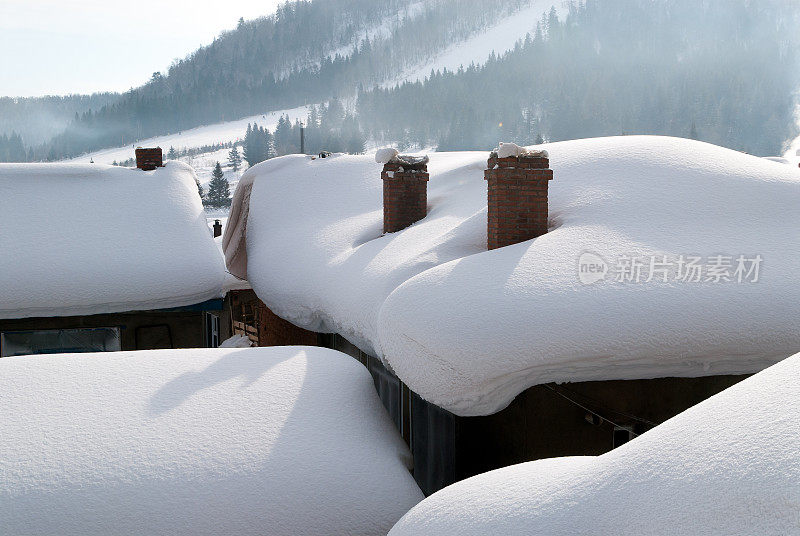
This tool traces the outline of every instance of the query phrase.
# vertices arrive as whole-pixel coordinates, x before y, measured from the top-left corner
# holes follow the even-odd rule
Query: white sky
[[[90,93],[97,91],[123,91],[146,82],[154,71],[165,71],[174,59],[184,57],[202,45],[209,44],[223,30],[234,29],[239,18],[251,19],[274,12],[280,0],[232,0],[212,2],[177,0],[131,0],[124,2],[117,0],[0,0],[0,96],[35,96],[49,94]]]

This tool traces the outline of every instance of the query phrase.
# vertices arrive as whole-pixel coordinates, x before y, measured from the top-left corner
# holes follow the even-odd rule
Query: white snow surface
[[[136,141],[134,144],[129,144],[119,147],[99,150],[94,152],[70,159],[69,162],[86,163],[93,159],[95,163],[112,164],[115,160],[119,163],[135,156],[135,147],[161,147],[165,156],[170,146],[180,149],[185,148],[192,148],[219,143],[234,142],[243,140],[246,132],[247,124],[257,123],[261,126],[273,131],[282,115],[288,115],[292,123],[297,119],[305,120],[309,110],[308,106],[302,106],[297,108],[274,111],[225,122],[202,126],[176,133],[158,136]],[[224,151],[227,159],[228,149]]]
[[[619,448],[601,456],[548,459],[502,468],[456,483],[431,496],[410,511],[390,532],[390,536],[436,535],[441,536],[501,534],[508,536],[538,534],[552,536],[584,534],[616,536],[661,536],[672,534],[715,536],[780,536],[799,533],[800,519],[800,354],[768,369],[695,406]]]
[[[386,164],[399,155],[398,149],[393,148],[381,148],[376,151],[375,156],[375,162],[381,164]]]
[[[243,335],[234,335],[219,344],[219,348],[249,348],[254,346],[253,342],[247,337]]]
[[[529,150],[525,147],[521,147],[514,143],[508,142],[500,142],[498,146],[495,150],[498,158],[518,157],[524,155],[528,155],[546,158],[550,158],[546,150]]]
[[[408,470],[410,454],[378,398],[368,371],[347,355],[321,348],[277,347],[273,348],[178,350],[13,357],[0,359],[0,534],[107,535],[381,535],[423,497]]]
[[[183,306],[221,297],[225,274],[224,263],[206,225],[206,217],[198,195],[193,169],[179,162],[169,162],[165,167],[150,171],[94,164],[0,164],[0,212],[3,216],[0,242],[0,318],[84,315]]]
[[[800,246],[800,170],[702,142],[668,137],[634,136],[567,141],[534,147],[548,150],[555,178],[549,183],[550,232],[540,238],[486,252],[487,205],[484,173],[488,152],[433,153],[429,164],[428,217],[404,230],[382,236],[382,167],[370,156],[341,156],[315,160],[301,156],[282,157],[254,166],[241,179],[253,184],[247,227],[247,278],[260,298],[277,314],[302,327],[321,332],[338,332],[365,351],[384,359],[406,384],[426,399],[460,415],[488,414],[502,409],[522,390],[540,383],[750,373],[758,371],[800,350],[800,273],[795,269]],[[663,282],[660,277],[638,283],[607,280],[584,286],[578,278],[578,260],[583,252],[592,252],[614,266],[623,256],[740,255],[763,258],[758,282]]]

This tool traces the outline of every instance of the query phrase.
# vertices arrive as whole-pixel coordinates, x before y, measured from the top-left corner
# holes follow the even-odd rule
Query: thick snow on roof
[[[148,172],[99,164],[0,164],[0,214],[4,215],[0,233],[0,304],[0,318],[80,315],[182,306],[220,297],[225,275],[224,264],[209,232],[191,167],[178,162],[168,162],[165,167]]]
[[[734,536],[798,534],[800,519],[800,354],[764,371],[699,404],[619,448],[601,456],[541,460],[492,471],[455,484],[427,498],[404,517],[390,532],[390,536],[429,535],[546,534],[550,536],[582,534],[656,536],[675,534]]]
[[[0,359],[0,534],[119,535],[165,534],[176,535],[254,535],[385,534],[404,513],[423,498],[408,469],[410,454],[378,398],[367,370],[349,356],[322,348],[282,347],[272,348],[157,351],[13,357]]]
[[[342,156],[313,160],[300,156],[276,159],[251,168],[242,179],[252,187],[246,231],[248,279],[261,299],[279,315],[307,329],[339,332],[363,350],[384,358],[404,382],[423,397],[463,416],[496,412],[530,385],[553,382],[752,373],[800,350],[800,272],[795,269],[800,248],[800,172],[794,168],[697,141],[663,137],[633,136],[566,141],[537,147],[548,151],[555,178],[550,183],[550,233],[534,240],[486,252],[486,181],[482,180],[488,152],[438,153],[431,154],[428,217],[407,229],[383,236],[381,166],[370,156]],[[644,264],[652,257],[674,263],[698,255],[704,268],[717,255],[732,256],[731,277],[740,255],[754,262],[760,254],[759,270],[742,281],[706,281],[707,267],[700,282],[678,281],[676,265],[665,283],[659,274],[647,282],[647,264],[639,281],[616,281],[611,272],[629,256]],[[584,285],[578,273],[582,258],[608,264],[608,278]]]

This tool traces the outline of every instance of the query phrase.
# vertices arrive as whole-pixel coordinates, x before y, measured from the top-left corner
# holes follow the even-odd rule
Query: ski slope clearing
[[[177,133],[153,137],[138,141],[134,144],[115,148],[101,150],[68,160],[70,162],[88,163],[91,159],[96,163],[111,164],[115,161],[121,162],[133,157],[135,147],[161,147],[165,154],[171,145],[177,149],[198,147],[220,143],[233,142],[243,139],[245,134],[248,123],[255,123],[273,131],[281,115],[288,115],[292,123],[297,119],[306,120],[309,107],[303,106],[297,108],[275,111],[226,122],[198,127]]]
[[[554,7],[560,17],[568,11],[558,0],[532,0],[531,5],[514,14],[500,20],[494,25],[474,36],[452,45],[436,55],[429,62],[407,69],[400,77],[383,83],[384,88],[400,83],[421,81],[433,71],[449,70],[456,71],[461,67],[467,68],[470,64],[483,65],[492,54],[500,55],[513,49],[517,42],[524,39],[529,32],[533,36],[537,23]]]
[[[381,166],[370,156],[336,156],[324,160],[293,156],[268,161],[246,171],[240,184],[253,183],[247,223],[227,230],[246,229],[247,278],[261,299],[278,315],[310,330],[340,333],[366,352],[383,358],[409,387],[428,400],[460,415],[490,414],[503,408],[521,391],[540,383],[754,373],[800,350],[800,273],[795,269],[800,243],[800,169],[697,141],[656,136],[631,136],[568,141],[537,146],[548,151],[555,178],[550,182],[550,232],[536,239],[486,252],[487,216],[485,169],[488,152],[431,153],[427,217],[403,231],[383,235]],[[606,266],[595,280],[585,280],[581,265]],[[227,253],[241,247],[242,239],[225,242]]]
[[[407,510],[423,498],[409,471],[410,453],[380,402],[367,369],[349,356],[323,348],[284,347],[278,348],[176,350],[28,356],[0,359],[0,534],[105,535],[384,535]]]
[[[621,447],[599,457],[577,457],[540,460],[485,473],[450,486],[433,495],[411,510],[390,532],[390,536],[436,535],[441,536],[501,534],[511,536],[538,534],[553,536],[588,534],[614,536],[662,536],[670,534],[721,536],[779,536],[797,533],[800,526],[800,424],[800,355],[796,355],[734,386],[675,417]]]

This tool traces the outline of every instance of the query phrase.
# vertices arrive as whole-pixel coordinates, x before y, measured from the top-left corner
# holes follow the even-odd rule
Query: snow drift
[[[0,534],[118,535],[166,534],[381,535],[423,497],[408,470],[410,454],[377,397],[368,371],[349,356],[321,348],[286,347],[253,349],[177,350],[13,357],[0,359]]]
[[[226,255],[246,239],[248,279],[261,299],[280,316],[310,330],[338,332],[365,351],[383,358],[406,384],[428,400],[460,415],[488,414],[503,408],[522,390],[539,383],[747,373],[756,372],[800,350],[800,273],[795,268],[800,247],[800,172],[794,168],[697,141],[663,137],[634,136],[567,141],[534,147],[548,151],[555,178],[550,183],[550,232],[538,239],[486,252],[486,183],[482,178],[489,152],[435,153],[430,156],[429,216],[405,230],[383,236],[381,166],[370,156],[342,156],[314,160],[298,155],[265,162],[246,172],[242,183],[252,184],[246,233],[226,246]],[[588,285],[581,281],[578,264],[584,254],[613,268],[627,256],[673,260],[688,256],[763,259],[757,279],[691,282],[661,279],[617,282],[612,276]]]
[[[182,306],[220,297],[225,275],[224,264],[207,227],[192,168],[178,162],[168,162],[165,167],[148,172],[98,164],[0,164],[0,212],[3,216],[0,242],[0,318],[14,318],[95,314]]]
[[[800,354],[764,371],[699,404],[619,448],[601,456],[539,460],[492,471],[449,486],[425,500],[407,514],[391,531],[389,536],[502,534],[509,535],[545,534],[552,536],[581,534],[655,536],[678,534],[736,536],[797,534],[800,519]]]

